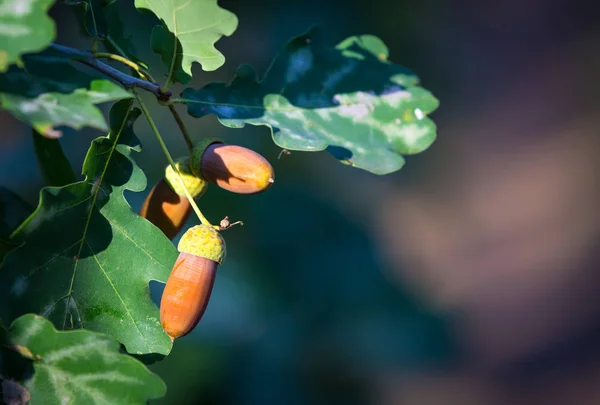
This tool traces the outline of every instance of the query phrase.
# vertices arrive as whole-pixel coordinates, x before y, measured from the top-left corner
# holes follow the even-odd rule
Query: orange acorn
[[[179,255],[168,279],[160,302],[160,314],[161,324],[164,330],[173,340],[186,335],[191,332],[201,319],[207,307],[213,287],[218,265],[222,263],[226,255],[226,247],[224,239],[218,231],[211,226],[203,225],[197,225],[187,230],[182,237],[178,245]]]
[[[179,232],[186,222],[191,212],[191,206],[172,167],[169,165],[165,170],[165,176],[155,185],[146,198],[140,210],[139,215],[145,218],[161,229],[169,239],[173,239]],[[189,158],[183,158],[176,161],[176,166],[180,173],[187,189],[193,198],[198,198],[206,191],[207,182],[193,175],[189,167]]]
[[[261,155],[252,150],[236,145],[227,145],[216,139],[207,139],[198,143],[194,148],[190,165],[192,170],[198,177],[202,177],[208,181],[228,191],[241,194],[254,194],[267,190],[274,182],[274,171],[270,163]]]

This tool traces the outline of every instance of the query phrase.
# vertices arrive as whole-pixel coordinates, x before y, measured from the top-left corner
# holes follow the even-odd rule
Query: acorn
[[[165,176],[155,185],[146,198],[140,210],[139,215],[147,219],[160,229],[169,239],[173,239],[179,232],[185,224],[188,219],[192,209],[188,199],[187,199],[175,172],[169,164],[165,170]],[[175,164],[181,175],[184,183],[191,196],[196,199],[202,196],[206,190],[207,184],[205,180],[194,175],[191,170],[189,164],[189,157],[177,159]]]
[[[226,255],[226,247],[224,239],[216,229],[210,226],[201,224],[188,229],[182,237],[178,245],[179,255],[168,279],[160,302],[160,318],[162,327],[172,340],[186,335],[192,331],[201,319],[207,307],[213,287],[218,265],[222,263]]]
[[[274,182],[274,171],[271,165],[263,156],[252,150],[236,145],[228,145],[217,139],[204,139],[194,146],[190,163],[192,172],[212,183],[228,191],[241,194],[255,194],[267,190]]]

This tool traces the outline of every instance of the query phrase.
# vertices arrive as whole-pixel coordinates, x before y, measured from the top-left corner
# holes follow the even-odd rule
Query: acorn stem
[[[135,88],[133,88],[133,92],[139,104],[142,111],[155,135],[164,154],[174,172],[178,174],[177,178],[192,208],[202,224],[218,229],[218,227],[211,224],[205,216],[204,216],[186,187],[179,171],[176,166],[174,161],[169,152],[160,134],[145,105],[137,93]]]

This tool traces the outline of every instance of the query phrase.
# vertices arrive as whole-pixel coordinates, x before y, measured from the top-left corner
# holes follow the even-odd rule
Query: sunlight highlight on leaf
[[[274,61],[262,81],[258,81],[256,72],[248,65],[240,65],[231,83],[211,83],[198,90],[189,88],[185,89],[180,100],[188,105],[188,114],[198,118],[214,113],[221,123],[232,128],[239,128],[247,124],[271,127],[274,142],[283,149],[305,151],[327,151],[342,162],[377,174],[386,174],[399,170],[405,163],[404,156],[422,152],[434,142],[437,128],[428,115],[438,107],[438,100],[428,91],[418,85],[418,78],[409,69],[387,62],[388,50],[379,38],[368,35],[348,38],[334,47],[325,43],[318,30],[312,29],[306,34],[291,40]]]

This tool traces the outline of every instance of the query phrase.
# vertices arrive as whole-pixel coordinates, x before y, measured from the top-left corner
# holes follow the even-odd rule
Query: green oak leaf
[[[55,23],[47,14],[47,10],[54,4],[54,0],[1,0],[0,5],[0,73],[5,72],[11,64],[20,63],[20,55],[24,53],[38,51],[48,46],[53,40],[55,36]]]
[[[106,102],[124,99],[133,98],[132,94],[115,84],[107,80],[100,79],[92,81],[89,89],[78,89],[69,94],[53,93],[45,93],[35,98],[30,98],[0,92],[0,106],[16,118],[30,125],[39,133],[50,138],[57,138],[63,135],[55,127],[59,126],[68,126],[78,130],[86,126],[102,130],[108,129],[103,113],[94,105]]]
[[[123,100],[113,106],[110,114],[111,130],[108,136],[98,138],[92,142],[83,165],[85,180],[62,187],[45,187],[40,193],[40,201],[36,210],[16,232],[24,244],[7,254],[0,270],[0,316],[5,324],[26,313],[38,313],[50,319],[59,330],[83,328],[109,334],[125,345],[128,352],[136,354],[167,354],[173,344],[160,325],[158,308],[151,300],[148,284],[150,280],[166,282],[178,253],[173,245],[158,228],[132,211],[123,194],[127,190],[139,192],[146,188],[146,177],[131,157],[132,152],[142,150],[131,126],[141,112],[131,108],[132,100]]]
[[[179,101],[187,103],[189,114],[197,118],[214,113],[221,123],[231,128],[239,128],[247,124],[271,127],[274,143],[288,150],[311,151],[326,150],[342,162],[377,174],[387,174],[400,169],[405,163],[403,156],[422,152],[432,144],[436,136],[436,125],[426,116],[438,107],[438,101],[430,92],[418,86],[418,77],[408,69],[388,61],[388,49],[379,38],[369,35],[351,37],[334,46],[330,46],[322,39],[319,31],[313,28],[309,32],[290,41],[272,63],[262,80],[258,81],[256,72],[248,65],[240,66],[230,84],[212,83],[200,89],[185,88]]]
[[[153,12],[163,23],[170,33],[166,33],[161,30],[154,30],[152,37],[152,49],[161,54],[162,59],[169,68],[175,54],[174,72],[175,78],[183,83],[187,83],[192,75],[192,63],[197,62],[201,64],[203,70],[208,71],[216,70],[224,64],[225,58],[213,45],[223,36],[231,36],[238,26],[238,20],[235,14],[218,6],[217,0],[168,0],[135,0],[135,5],[138,9]]]
[[[57,331],[49,321],[38,315],[27,314],[13,321],[8,333],[9,344],[22,355],[33,362],[34,375],[23,384],[31,396],[30,405],[39,405],[83,404],[87,405],[102,404],[121,405],[146,404],[149,399],[162,397],[166,392],[166,386],[159,376],[148,370],[143,363],[119,351],[120,344],[108,336],[99,333],[83,330],[63,332]]]

